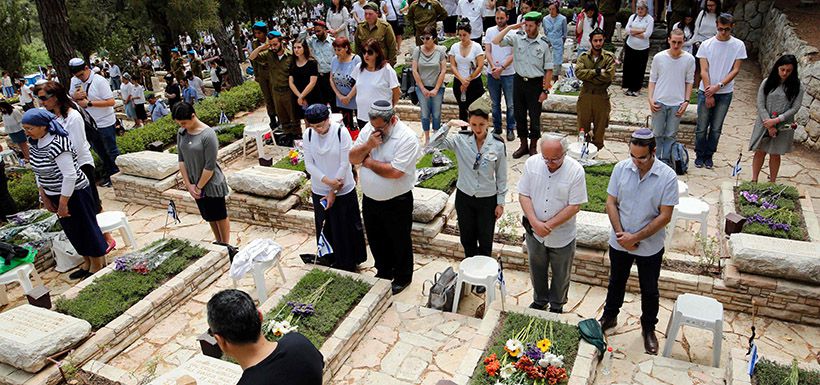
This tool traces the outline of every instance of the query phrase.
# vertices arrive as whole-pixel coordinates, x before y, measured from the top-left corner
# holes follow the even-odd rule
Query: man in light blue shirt
[[[154,94],[149,94],[147,98],[149,105],[149,110],[151,117],[152,121],[155,122],[167,115],[171,113],[169,109],[161,100],[158,100]]]
[[[313,56],[317,60],[319,74],[317,86],[321,103],[327,105],[331,105],[335,100],[335,94],[332,90],[330,83],[331,60],[336,55],[333,46],[334,39],[327,34],[327,27],[324,21],[314,21],[314,35],[306,40]]]
[[[625,289],[633,261],[637,264],[641,295],[641,323],[645,350],[649,354],[657,354],[658,342],[655,333],[659,303],[658,281],[664,250],[665,226],[670,222],[674,206],[678,204],[677,176],[669,166],[655,159],[655,138],[650,129],[640,129],[633,133],[629,145],[630,159],[621,160],[613,170],[608,187],[607,211],[612,227],[609,242],[609,256],[611,264],[607,296],[603,315],[599,320],[603,330],[616,326],[619,309],[623,305]]]

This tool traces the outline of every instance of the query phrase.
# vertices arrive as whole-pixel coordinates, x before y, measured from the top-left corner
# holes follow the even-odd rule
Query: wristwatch
[[[88,100],[87,103],[87,107],[92,107],[92,101]]]
[[[718,83],[719,88],[722,88],[720,89],[724,88],[725,84],[721,82]]]

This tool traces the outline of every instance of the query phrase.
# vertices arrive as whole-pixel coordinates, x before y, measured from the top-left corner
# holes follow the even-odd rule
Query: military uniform
[[[265,104],[267,114],[270,120],[270,127],[274,129],[277,125],[277,117],[275,104],[273,96],[273,89],[270,81],[269,64],[261,52],[258,58],[251,60],[255,79],[260,86]],[[252,49],[254,50],[263,44],[257,40],[253,40],[252,45]]]
[[[301,137],[301,132],[300,125],[295,116],[293,109],[295,104],[293,94],[289,87],[289,72],[293,57],[291,51],[285,50],[281,58],[275,53],[269,50],[260,53],[259,60],[266,60],[268,63],[268,70],[276,112],[279,122],[285,133],[293,135],[297,137]]]
[[[181,56],[177,56],[171,59],[171,71],[176,79],[180,81],[185,78],[184,60]]]
[[[617,20],[617,13],[619,9],[620,0],[599,0],[598,4],[600,13],[603,17],[604,23],[603,27],[605,35],[605,42],[611,42],[611,41]]]
[[[615,56],[610,52],[602,50],[601,56],[595,60],[591,51],[584,52],[578,59],[576,65],[576,75],[583,83],[577,102],[577,125],[588,133],[593,125],[592,143],[599,149],[604,147],[604,132],[608,126],[611,107],[608,89],[615,77]]]
[[[203,63],[200,59],[196,58],[192,58],[189,62],[190,62],[190,67],[191,71],[194,75],[195,76],[200,77],[204,76],[202,74],[204,67]]]
[[[405,19],[410,32],[415,35],[415,42],[417,46],[422,45],[421,35],[424,33],[424,29],[429,25],[435,26],[438,20],[443,22],[449,15],[439,1],[435,0],[427,0],[424,5],[419,1],[415,1],[410,5]]]
[[[372,28],[368,26],[366,21],[359,23],[355,33],[355,43],[357,54],[364,58],[362,48],[367,39],[372,39],[376,40],[384,52],[386,58],[393,67],[396,64],[397,50],[396,38],[391,26],[385,21],[381,19],[377,19],[375,24]]]
[[[515,33],[508,33],[501,41],[499,46],[513,46],[513,64],[516,72],[513,85],[513,97],[514,113],[518,135],[521,141],[521,146],[512,156],[517,159],[528,153],[532,155],[537,152],[537,141],[541,135],[541,126],[540,117],[543,105],[538,101],[541,93],[545,91],[544,82],[550,82],[553,66],[549,40],[544,36],[529,38],[523,30]],[[528,138],[530,142],[529,149],[527,149]],[[529,117],[529,127],[526,121]]]

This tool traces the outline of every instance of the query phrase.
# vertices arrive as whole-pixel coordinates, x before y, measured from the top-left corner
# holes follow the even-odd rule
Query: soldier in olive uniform
[[[184,60],[181,56],[177,48],[173,48],[171,51],[171,71],[178,82],[185,78],[185,73]]]
[[[294,106],[293,94],[290,89],[288,80],[291,63],[293,59],[291,52],[286,50],[282,42],[282,34],[277,31],[271,31],[268,35],[268,39],[266,43],[256,48],[249,56],[252,61],[258,59],[267,62],[268,66],[268,74],[271,85],[274,102],[278,119],[283,131],[295,139],[301,139],[301,129],[299,121],[296,118],[293,110]]]
[[[537,143],[541,135],[541,126],[540,117],[543,101],[547,99],[551,85],[553,69],[552,55],[548,38],[544,36],[539,36],[541,16],[540,12],[530,12],[524,15],[522,23],[506,26],[493,40],[493,44],[513,47],[513,63],[516,73],[514,78],[513,91],[514,113],[518,135],[521,142],[520,146],[513,154],[513,158],[517,159],[527,155],[533,155],[537,153]],[[525,29],[509,35],[510,30],[521,29],[522,25]],[[529,126],[526,122],[529,117]]]
[[[594,126],[592,142],[599,150],[604,147],[604,133],[608,126],[611,107],[609,95],[607,90],[615,77],[615,56],[610,52],[603,50],[604,38],[604,31],[598,27],[589,34],[591,45],[591,50],[581,54],[576,63],[576,77],[584,82],[577,101],[577,123],[579,128],[583,128],[586,134],[589,135],[591,126]]]
[[[204,69],[203,63],[200,59],[196,57],[196,51],[192,49],[188,51],[190,69],[195,76],[199,77],[203,77],[202,73]]]
[[[358,55],[364,57],[362,50],[364,43],[369,39],[375,39],[380,45],[388,61],[392,66],[396,66],[396,61],[398,49],[397,47],[396,38],[391,26],[385,21],[379,18],[379,6],[372,2],[369,2],[363,7],[365,11],[365,21],[360,22],[355,32],[355,45]]]
[[[260,58],[251,61],[255,79],[260,86],[265,104],[266,110],[270,120],[269,126],[274,129],[278,126],[275,103],[273,96],[273,89],[270,82],[270,78],[268,62]],[[251,44],[254,50],[267,43],[268,28],[265,22],[260,21],[255,23],[252,27],[254,38]]]
[[[598,0],[599,13],[603,16],[604,24],[604,29],[606,42],[611,42],[617,20],[617,14],[621,1],[619,0]]]

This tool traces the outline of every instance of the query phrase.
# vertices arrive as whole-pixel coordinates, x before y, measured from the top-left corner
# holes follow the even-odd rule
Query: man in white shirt
[[[477,43],[481,44],[481,38],[484,30],[483,27],[483,14],[484,0],[459,0],[458,5],[457,14],[460,16],[459,23],[469,22],[471,29],[471,33],[470,38]]]
[[[411,233],[413,204],[412,190],[415,183],[416,162],[419,155],[419,141],[414,132],[398,119],[390,101],[378,100],[371,104],[369,114],[370,122],[362,129],[350,152],[350,163],[360,164],[359,181],[363,195],[362,202],[362,212],[365,229],[377,272],[376,277],[392,280],[392,294],[398,294],[411,283],[413,272],[413,257]]]
[[[717,18],[717,35],[703,42],[696,54],[701,66],[701,80],[698,96],[698,115],[695,136],[696,167],[713,168],[713,155],[716,151],[724,120],[731,102],[733,93],[733,81],[740,70],[741,60],[746,59],[747,55],[744,43],[730,34],[734,25],[733,15],[724,12]]]
[[[24,112],[35,107],[34,102],[34,95],[32,90],[30,86],[26,84],[26,79],[21,78],[17,81],[20,88],[20,96],[19,100]]]
[[[190,87],[191,87],[196,91],[197,97],[197,101],[204,99],[206,95],[204,89],[204,81],[193,73],[192,71],[186,71],[186,78],[188,79]]]
[[[567,300],[573,258],[575,253],[576,223],[575,216],[580,210],[580,206],[587,202],[587,193],[584,168],[575,160],[565,156],[567,143],[565,138],[556,134],[548,133],[542,137],[540,145],[541,157],[532,156],[525,162],[524,170],[518,184],[519,201],[525,216],[526,242],[534,294],[534,300],[530,308],[545,310],[548,304],[550,312],[561,313]],[[551,268],[552,281],[548,283],[548,273]]]
[[[504,8],[500,6],[495,12],[496,25],[487,29],[484,39],[484,44],[487,62],[489,63],[487,74],[487,85],[492,103],[493,134],[501,135],[502,129],[501,96],[503,91],[506,107],[506,113],[507,141],[513,141],[515,137],[516,123],[514,116],[513,86],[515,71],[513,64],[513,49],[509,46],[502,46],[492,43],[494,37],[500,33],[507,25],[508,16]]]
[[[114,96],[107,80],[100,75],[92,72],[83,59],[74,58],[69,61],[69,69],[73,76],[70,81],[69,94],[78,105],[84,108],[96,123],[100,139],[91,141],[92,147],[102,160],[106,175],[101,185],[105,187],[110,186],[110,176],[120,171],[115,162],[119,152],[116,142],[116,118],[113,106],[115,105]]]
[[[670,45],[669,49],[657,53],[652,60],[648,90],[648,98],[650,109],[652,113],[652,125],[657,145],[657,158],[674,169],[673,159],[671,153],[680,121],[688,106],[694,79],[695,63],[694,57],[682,49],[684,42],[684,32],[679,29],[675,29],[670,32],[667,40]]]
[[[121,76],[122,74],[120,69],[117,64],[113,64],[109,69],[109,74],[111,81],[113,90],[120,90],[121,86]]]

